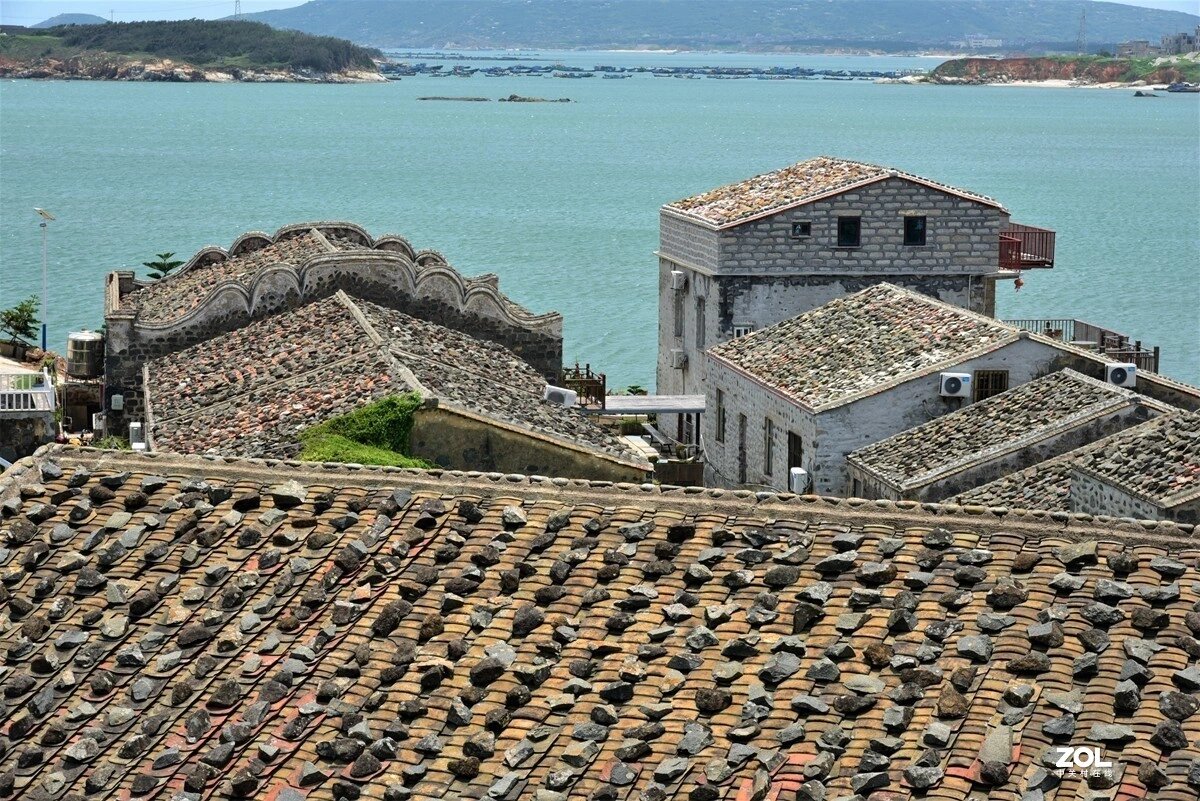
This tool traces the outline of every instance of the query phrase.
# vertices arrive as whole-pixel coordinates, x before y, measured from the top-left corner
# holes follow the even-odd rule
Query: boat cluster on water
[[[480,67],[459,64],[451,67],[440,63],[399,61],[382,64],[379,70],[390,79],[416,76],[469,78],[478,75],[486,77],[551,77],[567,79],[603,78],[612,80],[629,79],[638,74],[661,78],[696,79],[705,78],[719,79],[796,80],[876,80],[882,78],[897,78],[920,73],[920,70],[863,70],[817,69],[798,67],[645,67],[626,67],[599,65],[589,68],[556,64],[514,64]]]

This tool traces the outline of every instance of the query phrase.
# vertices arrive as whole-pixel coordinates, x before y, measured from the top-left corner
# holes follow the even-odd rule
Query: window
[[[788,460],[789,476],[791,468],[803,467],[802,463],[803,457],[803,449],[802,440],[799,434],[789,431],[787,440],[788,452]]]
[[[733,338],[735,339],[743,337],[748,335],[754,331],[754,326],[747,324],[733,325]]]
[[[838,234],[837,241],[838,247],[859,247],[861,244],[861,218],[857,216],[843,216],[838,218],[837,227]]]
[[[706,317],[705,308],[705,299],[702,297],[697,299],[696,308],[696,341],[697,347],[701,350],[705,348],[705,339],[706,341],[705,330]]]
[[[739,414],[738,419],[738,484],[745,484],[747,479],[746,428],[747,430],[747,417],[743,414]]]
[[[974,391],[974,401],[980,401],[1008,390],[1009,374],[1007,370],[980,370],[973,373]]]
[[[774,432],[774,422],[769,418],[765,419],[764,435],[765,439],[764,444],[764,465],[763,469],[764,475],[768,476],[772,475]]]
[[[791,236],[794,238],[806,238],[811,236],[811,222],[807,221],[801,222],[793,222],[791,228]]]
[[[926,223],[927,221],[925,216],[904,216],[904,245],[909,246],[926,246]]]
[[[862,485],[860,479],[854,478],[852,482],[852,497],[859,498],[863,498],[862,489]]]
[[[724,394],[722,390],[716,389],[716,396],[715,438],[717,442],[725,443],[726,413]]]
[[[683,292],[675,292],[673,296],[674,332],[674,337],[683,337],[683,330],[684,323],[683,316]]]

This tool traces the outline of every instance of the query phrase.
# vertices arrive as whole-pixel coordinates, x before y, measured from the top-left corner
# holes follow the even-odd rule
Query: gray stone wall
[[[916,378],[864,398],[815,415],[716,362],[709,359],[706,400],[709,412],[704,422],[706,458],[713,464],[713,479],[716,486],[731,486],[728,477],[737,475],[736,415],[745,413],[748,423],[747,449],[749,482],[784,490],[787,485],[787,430],[801,434],[804,457],[801,466],[810,472],[813,493],[838,496],[851,495],[852,483],[845,457],[852,451],[961,408],[960,400],[940,398],[937,373]],[[1049,345],[1023,338],[994,352],[942,369],[947,372],[972,372],[976,370],[1008,370],[1010,388],[1047,374],[1058,351]],[[724,390],[729,430],[724,447],[715,443],[716,389]],[[763,470],[764,450],[763,425],[767,415],[775,420],[776,440],[771,476]]]
[[[718,255],[720,235],[717,231],[698,223],[686,220],[664,211],[660,213],[660,253],[665,257],[686,265],[714,272],[721,268]]]
[[[719,271],[724,274],[798,272],[833,274],[878,273],[914,274],[926,273],[989,274],[997,271],[999,234],[1009,218],[999,209],[897,178],[893,178],[722,231],[719,246]],[[861,220],[861,246],[854,249],[837,247],[837,217],[858,216]],[[904,246],[904,216],[927,217],[926,246]],[[806,222],[811,225],[811,236],[799,238],[792,236],[793,223]]]
[[[32,455],[38,447],[54,441],[56,433],[54,413],[49,411],[41,412],[22,411],[18,412],[0,411],[0,457],[10,462]]]
[[[1072,470],[1069,500],[1071,511],[1097,515],[1103,515],[1141,519],[1164,519],[1166,516],[1163,509],[1154,504],[1130,494],[1079,470]]]
[[[1017,450],[998,452],[990,458],[984,453],[978,461],[923,486],[902,490],[889,482],[880,480],[848,460],[847,467],[852,489],[854,480],[858,480],[862,489],[861,496],[868,499],[915,500],[926,502],[938,502],[1007,475],[1014,473],[1158,416],[1159,412],[1147,406],[1131,403],[1105,414],[1092,418]]]

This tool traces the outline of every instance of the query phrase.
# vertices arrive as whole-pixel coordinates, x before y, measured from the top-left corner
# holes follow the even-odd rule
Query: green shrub
[[[109,450],[131,450],[130,444],[125,438],[115,435],[110,435],[94,441],[92,447]]]
[[[308,461],[324,461],[425,468],[434,467],[427,461],[409,456],[413,416],[422,403],[420,396],[415,393],[386,398],[303,431],[300,436],[303,447],[299,458]]]

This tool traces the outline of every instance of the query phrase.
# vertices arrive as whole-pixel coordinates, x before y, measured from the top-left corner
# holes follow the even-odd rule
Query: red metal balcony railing
[[[606,386],[606,374],[592,371],[589,363],[581,368],[577,363],[572,367],[565,367],[562,372],[561,381],[563,387],[574,391],[578,394],[580,406],[595,406],[602,409],[605,407],[607,391]]]
[[[1058,319],[1026,319],[1004,320],[1008,324],[1030,331],[1042,334],[1085,349],[1094,351],[1113,361],[1127,362],[1137,365],[1138,369],[1159,372],[1160,350],[1158,346],[1144,347],[1140,340],[1133,340],[1127,335],[1078,319],[1062,318]]]
[[[1055,245],[1055,232],[1047,229],[1015,223],[1011,223],[1000,232],[999,254],[1000,270],[1016,270],[1036,268],[1050,268],[1054,267]]]

